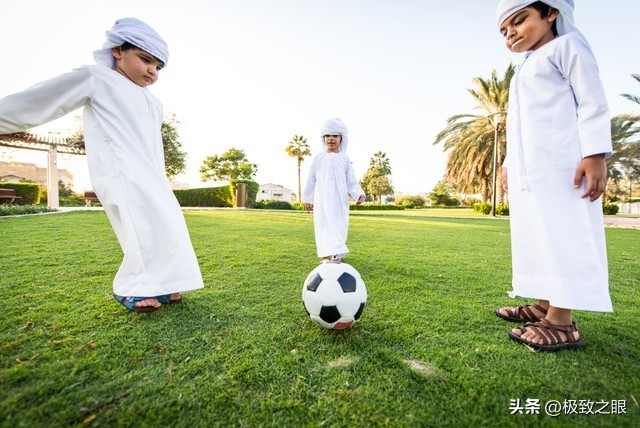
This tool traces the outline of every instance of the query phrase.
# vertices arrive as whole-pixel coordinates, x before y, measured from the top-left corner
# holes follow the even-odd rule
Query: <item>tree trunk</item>
[[[301,161],[302,160],[298,159],[298,193],[297,198],[298,202],[301,202],[301,196],[302,198],[301,191]]]

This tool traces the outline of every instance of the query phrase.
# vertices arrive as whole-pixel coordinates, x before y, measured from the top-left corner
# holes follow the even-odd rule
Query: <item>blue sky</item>
[[[104,33],[118,17],[134,16],[155,27],[170,45],[170,62],[151,91],[162,100],[166,112],[176,114],[184,150],[188,153],[188,173],[177,179],[194,187],[207,186],[200,181],[199,166],[204,158],[234,147],[245,150],[251,162],[259,164],[257,182],[274,182],[297,190],[296,163],[283,150],[295,134],[306,136],[314,154],[320,149],[319,125],[328,117],[340,117],[350,130],[349,155],[358,178],[363,175],[374,152],[384,151],[391,162],[395,190],[406,193],[429,192],[444,173],[446,154],[432,143],[451,115],[476,112],[473,100],[467,92],[474,77],[489,77],[494,68],[501,74],[510,62],[519,63],[520,57],[507,51],[495,23],[495,0],[437,1],[424,0],[165,0],[147,1],[26,0],[3,4],[0,26],[4,57],[0,90],[1,97],[81,65],[93,63],[92,52],[104,42]],[[612,113],[640,113],[639,106],[618,96],[622,93],[640,94],[640,87],[630,74],[640,73],[640,57],[638,53],[640,2],[633,0],[592,1],[576,0],[576,24],[590,41],[597,59]],[[58,163],[74,172],[77,191],[90,188],[84,158],[63,156]],[[46,156],[32,152],[0,150],[0,160],[30,161],[45,165]],[[38,129],[41,133],[72,130],[75,125],[71,117]],[[303,163],[303,183],[311,161]]]

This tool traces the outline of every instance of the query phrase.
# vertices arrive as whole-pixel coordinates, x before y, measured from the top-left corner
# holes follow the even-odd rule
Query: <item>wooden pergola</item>
[[[58,179],[57,156],[58,153],[67,154],[82,155],[86,154],[84,148],[73,144],[67,139],[63,138],[50,136],[44,137],[29,133],[16,133],[0,135],[0,146],[21,149],[44,151],[48,153],[47,176],[47,205],[56,209],[59,205]]]

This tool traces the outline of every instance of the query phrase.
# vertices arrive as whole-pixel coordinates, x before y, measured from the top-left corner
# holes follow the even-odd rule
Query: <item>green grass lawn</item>
[[[348,262],[360,271],[367,286],[369,299],[361,320],[345,331],[327,331],[309,321],[301,302],[301,285],[316,264],[312,216],[302,212],[196,210],[184,212],[205,281],[205,290],[185,294],[183,304],[166,306],[151,314],[131,314],[112,298],[111,282],[121,260],[120,248],[103,212],[79,212],[0,219],[0,292],[3,300],[0,321],[0,427],[70,426],[148,426],[194,427],[330,426],[335,427],[403,426],[492,427],[587,426],[636,427],[640,418],[640,308],[640,230],[607,229],[614,314],[577,312],[575,316],[588,346],[583,350],[548,353],[534,352],[506,337],[511,324],[494,316],[495,307],[516,303],[507,296],[510,280],[509,222],[503,219],[438,217],[431,211],[351,213]],[[527,399],[540,401],[539,414],[510,414],[516,399],[524,406]],[[544,406],[556,400],[569,406],[557,417],[546,416]],[[626,404],[626,414],[585,414],[590,410],[611,412],[611,402]]]

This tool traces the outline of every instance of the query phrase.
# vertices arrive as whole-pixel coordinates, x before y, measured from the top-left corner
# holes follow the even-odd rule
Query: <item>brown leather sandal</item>
[[[518,342],[543,351],[556,351],[564,349],[568,349],[581,348],[587,346],[582,338],[575,339],[573,333],[578,332],[577,324],[573,321],[570,325],[554,325],[544,318],[537,322],[529,322],[518,328],[520,335],[524,334],[527,330],[533,330],[537,338],[542,338],[542,343],[533,343],[510,331],[508,334],[510,338]],[[559,332],[564,333],[564,339]]]
[[[532,305],[523,305],[516,307],[511,307],[499,308],[495,311],[497,316],[508,321],[517,322],[537,322],[541,320],[547,313],[547,309],[544,308],[537,304]],[[543,314],[542,318],[537,317],[534,312],[529,308],[534,307],[535,309]],[[507,315],[503,315],[499,310],[504,309],[507,313]]]

